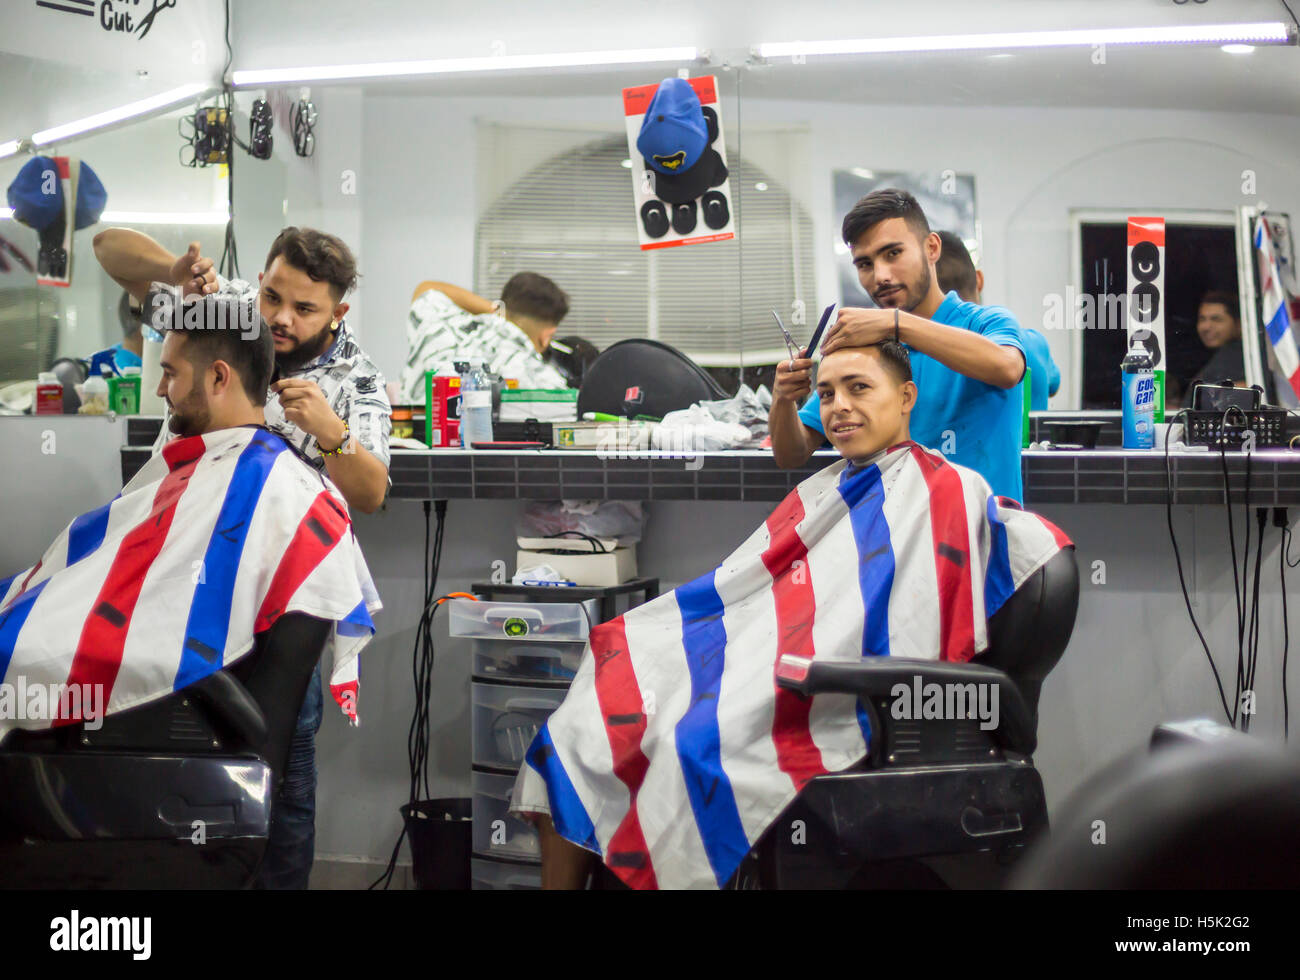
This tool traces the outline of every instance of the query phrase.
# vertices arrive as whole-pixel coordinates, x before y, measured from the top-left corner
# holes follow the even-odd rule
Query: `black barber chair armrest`
[[[865,705],[891,699],[894,687],[902,683],[910,689],[918,676],[922,684],[990,684],[998,687],[998,726],[994,735],[1003,747],[1028,756],[1036,749],[1036,728],[1027,704],[1019,689],[1004,672],[981,664],[944,662],[893,657],[866,657],[857,662],[826,662],[784,654],[778,662],[777,682],[781,687],[808,696],[825,693],[855,694]],[[879,719],[887,725],[888,718],[886,713]]]
[[[257,703],[241,683],[227,671],[218,671],[189,686],[187,691],[206,706],[222,725],[227,727],[249,746],[260,747],[265,743],[268,733],[266,717]]]

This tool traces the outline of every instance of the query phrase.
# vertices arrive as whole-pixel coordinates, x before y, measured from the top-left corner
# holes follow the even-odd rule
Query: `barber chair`
[[[72,358],[63,357],[57,360],[51,365],[50,372],[54,374],[61,384],[63,389],[62,414],[77,414],[81,401],[74,386],[83,383],[87,380],[87,367],[85,362]]]
[[[814,778],[758,842],[729,884],[734,888],[986,888],[1003,886],[1013,863],[1048,825],[1043,783],[1031,760],[1036,747],[1037,709],[1042,682],[1064,652],[1074,625],[1079,589],[1074,549],[1064,549],[1032,575],[989,621],[989,649],[966,664],[871,656],[855,663],[829,663],[783,657],[779,685],[802,694],[843,693],[856,695],[870,723],[870,755],[849,770]],[[924,683],[995,685],[998,693],[998,725],[985,731],[979,719],[898,720],[890,712],[891,690],[899,682],[911,687],[916,676]]]
[[[1300,882],[1300,757],[1295,751],[1207,720],[1158,726],[1148,749],[1117,761],[1083,784],[1060,809],[1063,815],[1051,835],[1031,847],[1009,885],[1026,889],[1296,889]]]
[[[640,414],[660,419],[672,411],[688,408],[699,401],[721,400],[730,397],[706,371],[673,347],[653,340],[631,339],[613,344],[595,359],[585,373],[577,402],[577,413],[600,412],[632,418]]]
[[[103,718],[98,731],[80,724],[39,732],[13,731],[0,746],[0,888],[236,888],[251,885],[267,843],[273,801],[284,772],[299,710],[332,624],[300,613],[289,613],[258,637],[254,650],[233,665],[163,699]]]

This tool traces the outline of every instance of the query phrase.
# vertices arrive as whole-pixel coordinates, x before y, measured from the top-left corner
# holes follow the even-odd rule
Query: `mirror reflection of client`
[[[143,338],[141,331],[143,316],[141,304],[124,289],[117,305],[117,316],[122,332],[122,340],[111,347],[92,355],[89,360],[92,364],[101,359],[111,359],[119,374],[127,367],[142,367]]]
[[[408,316],[408,357],[402,373],[400,387],[402,400],[413,405],[424,403],[424,373],[431,371],[436,375],[454,375],[457,361],[478,361],[489,373],[517,380],[519,388],[568,388],[566,376],[544,358],[553,335],[568,311],[568,296],[551,280],[533,272],[519,272],[504,285],[500,301],[490,301],[466,289],[441,282],[425,281],[416,286]]]
[[[982,306],[983,272],[977,269],[963,240],[953,232],[941,230],[938,234],[942,244],[942,252],[936,264],[936,275],[941,291],[956,292],[962,301]],[[1022,325],[1025,358],[1031,371],[1031,410],[1042,411],[1048,409],[1048,401],[1059,389],[1061,378],[1060,371],[1052,359],[1047,339],[1039,330]]]
[[[1192,388],[1199,383],[1218,383],[1230,380],[1236,386],[1245,386],[1245,369],[1241,338],[1241,329],[1236,298],[1227,292],[1210,291],[1202,299],[1198,308],[1197,331],[1202,344],[1213,353],[1188,385],[1185,401],[1190,403]]]
[[[982,474],[997,493],[1018,501],[1022,495],[1020,459],[1022,405],[1020,387],[1026,362],[1020,325],[1007,309],[976,306],[940,289],[934,267],[942,252],[939,236],[931,231],[921,206],[911,194],[897,189],[880,189],[859,200],[842,221],[842,238],[851,250],[860,283],[880,309],[841,308],[821,347],[824,356],[843,346],[859,347],[888,339],[901,340],[910,352],[920,400],[911,428],[917,441]],[[774,459],[786,470],[804,465],[826,439],[813,398],[799,406],[799,400],[810,391],[811,358],[806,355],[777,365],[769,423]]]
[[[1071,542],[1057,528],[991,492],[982,476],[910,441],[909,422],[919,397],[904,347],[891,341],[829,352],[821,362],[816,395],[821,424],[842,458],[801,483],[748,539],[713,571],[592,630],[579,670],[565,699],[534,738],[515,786],[510,811],[539,824],[544,888],[580,888],[600,860],[622,882],[634,888],[722,887],[773,820],[813,776],[846,769],[867,755],[869,735],[859,723],[855,699],[835,696],[807,699],[776,686],[775,671],[781,655],[852,662],[870,654],[965,663],[988,648],[987,621],[1026,578]]]

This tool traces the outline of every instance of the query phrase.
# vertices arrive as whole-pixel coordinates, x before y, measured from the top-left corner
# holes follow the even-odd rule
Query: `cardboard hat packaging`
[[[638,577],[635,547],[619,547],[603,553],[549,550],[539,551],[520,549],[517,553],[517,571],[544,565],[548,565],[567,580],[579,586],[599,587],[617,585]]]

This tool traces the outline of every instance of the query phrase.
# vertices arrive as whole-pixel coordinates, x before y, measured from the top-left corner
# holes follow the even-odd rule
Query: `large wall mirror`
[[[1171,369],[1181,389],[1214,354],[1198,325],[1203,296],[1216,291],[1253,304],[1249,218],[1264,204],[1272,214],[1300,214],[1299,53],[1294,46],[1126,45],[864,54],[757,53],[758,42],[791,39],[794,23],[737,21],[727,28],[698,26],[699,58],[642,65],[391,78],[292,79],[240,86],[235,93],[236,133],[246,140],[253,101],[264,97],[273,109],[274,151],[263,161],[237,149],[231,171],[182,166],[177,122],[195,103],[58,148],[92,163],[110,193],[110,217],[134,212],[137,226],[174,251],[196,238],[214,259],[222,252],[224,201],[233,194],[239,275],[254,281],[276,231],[291,223],[337,233],[355,249],[362,277],[348,320],[387,378],[396,381],[406,358],[406,323],[413,288],[424,279],[459,284],[492,299],[515,271],[540,271],[571,293],[571,312],[559,333],[585,337],[600,348],[627,337],[660,338],[709,367],[729,386],[762,380],[785,351],[770,311],[782,312],[797,338],[810,336],[818,309],[841,298],[848,253],[838,236],[844,205],[835,174],[901,174],[928,188],[960,187],[972,203],[947,210],[983,272],[982,302],[1004,306],[1045,335],[1061,377],[1053,410],[1109,410],[1118,407],[1118,332],[1080,313],[1084,295],[1103,300],[1128,289],[1115,229],[1130,215],[1163,215],[1171,227],[1166,329]],[[737,238],[677,248],[641,250],[620,91],[679,74],[716,77]],[[0,380],[30,379],[51,358],[116,342],[118,292],[92,261],[90,230],[78,233],[74,287],[55,297],[14,263],[0,274]],[[318,24],[287,47],[269,42],[287,16],[235,2],[234,68],[392,60],[408,53],[490,49],[502,27],[457,14],[438,45],[408,42],[391,22],[366,21],[329,2],[342,21]],[[970,33],[1023,26],[1071,27],[1112,14],[1128,23],[1215,23],[1214,11],[1152,4],[1062,4],[1051,23],[967,25]],[[964,30],[962,4],[935,3],[951,15],[893,30],[863,23],[862,35],[938,33],[937,23]],[[1290,22],[1284,8],[1270,0],[1243,0],[1217,19]],[[798,27],[804,37],[844,37],[854,33],[815,2]],[[6,93],[40,85],[41,61],[5,55]],[[1269,381],[1268,345],[1243,336],[1245,382]],[[294,108],[307,100],[317,113],[309,156],[295,147]],[[538,41],[560,50],[615,42],[598,31],[580,45],[536,24]],[[90,94],[108,83],[96,67],[63,87]],[[0,158],[0,178],[7,184],[25,157]],[[0,219],[0,236],[23,240],[32,234]],[[645,43],[667,43],[668,29],[658,24]],[[198,220],[147,221],[166,212]],[[506,39],[518,49],[522,22]]]

